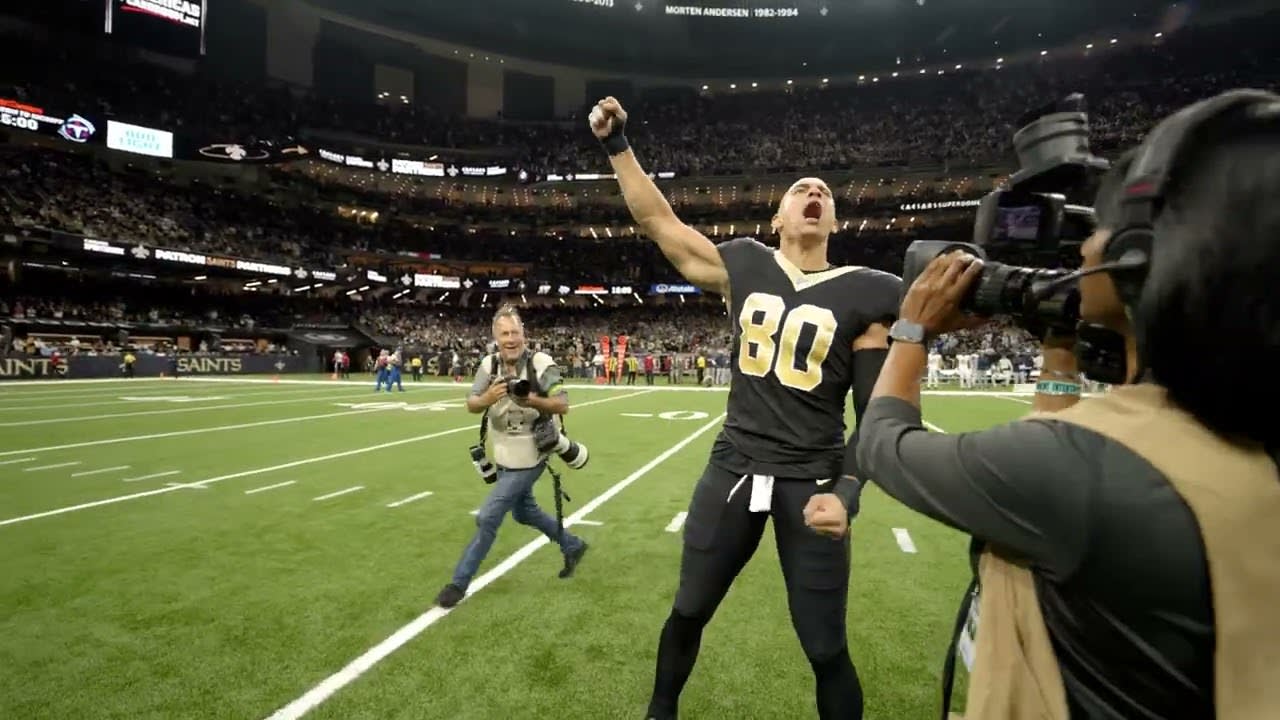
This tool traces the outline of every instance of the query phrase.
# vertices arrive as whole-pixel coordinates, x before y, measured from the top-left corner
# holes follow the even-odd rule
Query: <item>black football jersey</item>
[[[713,461],[735,473],[763,474],[789,478],[839,477],[846,435],[845,402],[853,381],[853,343],[873,322],[891,323],[897,316],[903,282],[897,275],[862,267],[837,267],[818,272],[803,272],[778,251],[750,238],[738,238],[717,246],[729,277],[730,314],[735,335],[732,351],[732,377],[725,423],[712,454]]]

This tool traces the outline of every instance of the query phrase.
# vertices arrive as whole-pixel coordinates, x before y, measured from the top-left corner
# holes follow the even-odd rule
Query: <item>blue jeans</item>
[[[545,467],[544,462],[532,468],[516,469],[498,468],[498,478],[476,517],[477,531],[467,546],[454,572],[452,583],[465,591],[495,541],[498,529],[509,511],[517,522],[537,529],[555,543],[557,532],[556,521],[539,507],[531,489]],[[584,542],[566,529],[559,543],[562,551],[567,554],[577,551]]]

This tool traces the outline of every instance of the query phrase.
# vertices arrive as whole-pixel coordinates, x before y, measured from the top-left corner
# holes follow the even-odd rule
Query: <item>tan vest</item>
[[[1106,396],[1081,402],[1065,411],[1037,416],[1074,424],[1115,440],[1140,456],[1167,477],[1195,515],[1206,550],[1214,609],[1215,649],[1215,702],[1217,720],[1270,720],[1280,717],[1280,475],[1273,460],[1260,449],[1228,444],[1171,403],[1162,387],[1145,384],[1117,388]],[[975,656],[965,716],[971,720],[1065,720],[1068,716],[1062,677],[1045,627],[1030,569],[993,547],[979,558],[981,592]]]

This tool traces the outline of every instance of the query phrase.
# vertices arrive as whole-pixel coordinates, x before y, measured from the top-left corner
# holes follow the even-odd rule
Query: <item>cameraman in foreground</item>
[[[973,288],[989,280],[994,269],[967,252],[950,252],[934,258],[905,293],[889,353],[860,427],[855,466],[890,495],[919,512],[973,535],[976,571],[976,645],[965,716],[977,720],[1016,718],[1215,718],[1249,720],[1280,717],[1280,484],[1274,452],[1280,445],[1280,383],[1250,377],[1250,369],[1271,370],[1280,364],[1280,96],[1243,90],[1190,106],[1159,124],[1138,150],[1113,167],[1098,195],[1098,230],[1081,246],[1078,329],[1074,336],[1060,332],[1046,352],[1046,373],[1037,385],[1037,409],[1060,408],[992,429],[959,435],[929,434],[921,424],[920,385],[930,338],[975,323]],[[1075,402],[1081,389],[1067,350],[1074,350],[1086,375],[1118,386],[1105,396]],[[944,685],[943,717],[949,703],[949,678]]]
[[[563,529],[557,496],[557,518],[552,518],[537,505],[532,486],[548,466],[548,454],[554,452],[571,467],[579,470],[588,460],[586,448],[562,435],[560,417],[569,412],[567,392],[563,388],[560,370],[548,354],[528,351],[522,321],[514,307],[500,307],[493,319],[493,333],[498,351],[482,360],[466,402],[469,412],[482,414],[480,443],[471,448],[472,461],[486,483],[495,484],[476,516],[477,530],[455,569],[452,580],[439,593],[435,602],[443,608],[453,608],[465,595],[469,585],[496,538],[497,531],[509,511],[517,522],[537,529],[562,548],[565,564],[558,577],[569,578],[589,547],[585,541]],[[492,432],[496,469],[485,453],[485,437]]]

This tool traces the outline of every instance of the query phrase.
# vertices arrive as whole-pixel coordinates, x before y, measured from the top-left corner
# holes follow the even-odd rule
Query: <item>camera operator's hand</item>
[[[482,395],[482,400],[486,406],[491,406],[499,400],[508,395],[507,382],[504,380],[499,380],[491,385]]]
[[[823,493],[811,496],[803,511],[804,518],[807,526],[820,534],[838,539],[843,538],[848,529],[849,513],[839,496],[833,493]]]
[[[899,315],[901,319],[921,325],[930,337],[960,329],[976,327],[986,322],[987,318],[964,315],[959,307],[962,298],[982,271],[982,261],[972,255],[958,250],[935,258],[916,279],[907,292],[901,305]]]

